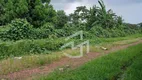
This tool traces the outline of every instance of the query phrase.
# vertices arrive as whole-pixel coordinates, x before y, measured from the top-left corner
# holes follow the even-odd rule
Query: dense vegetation
[[[68,15],[66,14],[64,10],[58,10],[56,11],[53,7],[51,3],[50,5],[51,0],[0,0],[0,70],[0,75],[7,74],[26,69],[27,68],[39,67],[50,63],[63,57],[62,51],[59,51],[61,46],[67,43],[64,38],[81,30],[85,33],[83,35],[85,40],[90,40],[90,50],[97,50],[96,43],[101,46],[97,49],[103,51],[100,47],[103,46],[108,48],[116,45],[127,44],[136,41],[140,40],[142,36],[142,23],[136,24],[125,23],[122,17],[115,14],[111,9],[107,10],[105,5],[102,0],[98,0],[99,6],[94,5],[88,9],[86,6],[78,6],[75,11]],[[49,77],[44,77],[40,79],[43,80],[84,80],[89,79],[92,80],[107,80],[111,79],[114,80],[120,78],[125,77],[124,80],[129,80],[132,78],[135,80],[141,79],[141,71],[140,59],[142,59],[142,55],[140,54],[142,51],[142,44],[129,48],[123,51],[116,52],[113,54],[107,55],[90,62],[74,70],[67,70],[62,73],[58,71],[50,74]],[[68,41],[75,41],[75,44],[82,42],[82,41],[77,38],[72,39]],[[124,66],[124,68],[128,67],[128,70],[122,69]],[[118,42],[124,39],[124,42]],[[54,54],[48,54],[52,52]],[[123,73],[125,75],[119,75]],[[67,51],[71,51],[67,49]]]
[[[119,80],[123,79],[124,80],[138,80],[142,78],[142,72],[141,74],[142,69],[141,69],[142,49],[141,50],[142,44],[138,44],[140,45],[133,46],[126,49],[120,51],[114,52],[108,55],[106,55],[102,57],[89,62],[78,68],[74,70],[68,70],[68,69],[63,72],[57,70],[46,77],[42,77],[38,80],[88,80]],[[39,79],[35,79],[37,80]]]
[[[111,9],[107,11],[103,1],[99,0],[98,3],[99,1],[100,6],[94,6],[89,9],[86,8],[86,6],[80,6],[76,8],[75,12],[70,14],[71,15],[66,15],[64,11],[63,10],[55,11],[50,3],[50,0],[0,0],[0,26],[0,38],[5,41],[8,40],[12,40],[31,39],[36,39],[51,38],[55,38],[64,37],[69,35],[77,31],[82,30],[85,32],[86,37],[90,38],[95,36],[100,37],[107,37],[105,38],[112,37],[121,37],[137,33],[141,33],[141,26],[140,24],[136,25],[134,24],[124,23],[122,17],[116,15]]]
[[[63,41],[59,40],[60,41],[56,40],[54,44],[53,42],[52,44],[53,40],[44,39],[40,40],[40,39],[38,40],[34,40],[32,43],[32,40],[22,40],[14,42],[9,41],[5,42],[1,45],[1,49],[3,46],[4,48],[0,50],[2,51],[0,59],[1,59],[0,62],[1,68],[0,75],[4,75],[15,72],[23,70],[29,68],[27,69],[32,68],[39,67],[50,64],[55,61],[60,59],[64,57],[63,52],[67,52],[73,54],[78,54],[78,50],[73,51],[69,49],[66,49],[62,51],[55,51],[57,48],[57,50],[60,49],[55,46],[58,45],[62,45],[57,43],[59,42],[63,43]],[[109,49],[115,47],[113,46],[118,46],[128,44],[132,44],[130,43],[136,42],[140,40],[141,40],[142,36],[141,34],[138,34],[134,35],[125,37],[109,38],[99,38],[100,40],[101,41],[97,44],[96,45],[96,40],[92,39],[90,39],[91,44],[90,47],[90,52],[95,52],[93,51],[100,53],[98,52],[102,53],[103,50],[99,47],[103,46]],[[51,53],[52,54],[47,54],[47,53]],[[4,58],[6,58],[7,59],[2,59]],[[102,56],[104,55],[102,54],[101,54]],[[52,46],[49,46],[50,45]],[[51,50],[48,50],[49,49]],[[36,54],[33,54],[34,53]],[[19,59],[20,58],[22,59]]]
[[[59,49],[63,44],[64,46],[64,41],[63,43],[62,39],[56,39],[58,40],[49,39],[51,40],[47,39],[44,39],[40,40],[21,40],[14,42],[10,41],[6,42],[1,42],[0,45],[0,59],[11,57],[16,56],[28,55],[35,54],[47,54],[53,52],[51,51],[55,51],[59,50]]]
[[[86,6],[81,6],[77,7],[75,11],[72,13],[68,15],[62,10],[60,10],[56,11],[50,3],[50,0],[0,0],[0,52],[0,59],[11,56],[18,56],[22,54],[34,54],[39,53],[37,54],[44,53],[49,53],[50,51],[54,51],[59,49],[62,44],[63,46],[64,41],[64,37],[68,36],[78,31],[83,30],[84,32],[84,37],[87,39],[92,39],[93,43],[94,41],[95,43],[96,37],[103,38],[107,38],[122,37],[134,34],[141,34],[142,32],[142,24],[134,24],[124,23],[122,18],[121,16],[117,16],[111,9],[107,11],[105,6],[102,0],[97,1],[101,5],[97,6],[94,6],[89,9],[86,8]]]
[[[142,72],[141,74],[142,70],[142,67],[141,69],[142,65],[141,60],[142,59],[142,55],[140,55],[140,57],[139,55],[137,59],[136,57],[136,59],[133,63],[128,69],[125,73],[125,78],[123,79],[127,80],[134,79],[132,80],[137,80],[141,79]]]

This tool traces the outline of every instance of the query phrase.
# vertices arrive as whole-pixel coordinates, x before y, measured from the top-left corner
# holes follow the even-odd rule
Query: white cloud
[[[68,14],[73,13],[77,6],[82,5],[78,2],[73,2],[75,3],[68,3],[64,8],[64,9],[67,15]]]
[[[87,6],[87,8],[89,8],[93,5],[89,4],[88,0],[82,0],[81,2],[77,2],[69,3],[65,5],[64,9],[67,15],[68,14],[75,12],[73,11],[76,10],[76,7],[81,6]]]
[[[140,0],[104,0],[105,6],[106,4],[107,9],[111,9],[118,15],[122,16],[124,18],[125,22],[133,23],[137,23],[142,22],[142,11],[140,10],[142,7],[142,1]],[[62,0],[57,3],[53,3],[54,8],[59,10],[60,9],[65,10],[66,14],[68,14],[73,13],[77,6],[84,6],[84,5],[88,7],[88,8],[94,5],[98,5],[97,1],[99,0],[75,0],[77,1],[73,0],[70,1],[66,0]],[[56,2],[55,0],[54,2]]]
[[[108,6],[110,5],[107,6],[108,8],[113,10],[116,14],[122,16],[125,22],[132,23],[137,23],[142,22],[142,11],[139,9],[142,8],[142,3],[136,3],[134,4],[125,5],[119,6]]]

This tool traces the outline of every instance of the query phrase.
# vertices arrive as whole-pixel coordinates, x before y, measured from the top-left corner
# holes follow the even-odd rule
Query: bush
[[[95,26],[91,28],[90,32],[93,36],[94,35],[98,37],[102,37],[101,36],[103,32],[103,28],[100,26]]]
[[[88,38],[92,38],[94,36],[101,37],[99,38],[104,38],[117,37],[124,37],[128,35],[136,34],[137,33],[141,33],[141,29],[139,29],[135,28],[137,29],[127,28],[123,26],[121,26],[117,28],[110,28],[112,29],[108,28],[109,29],[105,28],[104,30],[101,26],[95,26],[91,28],[89,32],[89,36],[91,36]]]
[[[56,38],[57,36],[56,31],[53,25],[54,24],[48,23],[47,23],[42,26],[40,27],[42,28],[33,28],[32,25],[31,25],[26,21],[28,20],[22,19],[15,19],[17,20],[13,20],[10,24],[5,27],[5,29],[1,29],[0,32],[0,38],[5,41],[8,40],[15,40],[13,41],[24,39],[37,39],[52,38]]]
[[[55,30],[55,29],[54,25],[50,23],[48,23],[44,24],[41,28],[41,30],[43,37],[44,38],[48,38],[46,37],[51,38],[52,38],[56,37]]]
[[[79,31],[78,27],[73,24],[68,24],[70,23],[66,24],[63,28],[65,37],[66,36],[69,36],[73,34],[74,33]]]
[[[6,40],[15,40],[26,39],[30,38],[30,37],[32,30],[32,26],[26,21],[28,20],[22,19],[18,19],[14,20],[7,26],[11,28],[10,29],[5,31],[1,32],[0,37],[1,35],[1,39]]]
[[[23,55],[38,54],[47,54],[53,52],[51,51],[55,51],[59,50],[59,49],[64,43],[63,39],[54,39],[56,40],[50,39],[43,39],[39,40],[21,40],[14,42],[10,41],[8,42],[9,41],[5,42],[1,42],[0,45],[0,59],[6,58],[12,56],[19,56]]]

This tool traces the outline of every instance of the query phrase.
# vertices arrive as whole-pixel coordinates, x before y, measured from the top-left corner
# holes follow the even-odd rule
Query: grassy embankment
[[[139,45],[129,47],[129,48],[115,52],[112,53],[101,57],[91,61],[78,68],[74,70],[71,70],[67,69],[67,70],[63,72],[56,70],[52,73],[47,76],[45,76],[38,79],[43,80],[138,80],[142,79],[142,61],[141,63],[142,57],[142,44],[137,44]]]
[[[7,44],[10,43],[8,44],[13,44],[11,50],[12,51],[19,52],[18,55],[19,56],[21,57],[22,55],[22,59],[16,59],[13,57],[11,57],[11,56],[5,59],[0,60],[0,69],[1,67],[0,75],[5,74],[6,74],[22,70],[27,68],[31,68],[38,67],[52,63],[54,61],[58,60],[63,57],[65,56],[62,53],[62,51],[56,51],[51,54],[31,54],[25,53],[27,54],[22,54],[24,50],[26,50],[29,46],[26,46],[27,43],[27,45],[31,44],[25,41],[27,40],[24,41],[23,39],[23,42],[17,41],[19,42],[12,42],[14,43],[7,42]],[[94,38],[94,40],[92,39],[90,40],[91,44],[90,49],[91,52],[101,52],[100,46],[103,46],[109,48],[107,49],[114,47],[112,46],[127,44],[134,42],[135,42],[141,39],[142,35],[138,34],[140,35],[134,35],[126,37],[114,38],[109,38],[105,39],[103,38],[99,39],[100,43],[98,45],[95,40]],[[72,53],[70,54],[75,54],[79,51],[72,51],[69,49],[65,49],[67,50],[62,50],[65,52]],[[36,40],[38,41],[34,41],[40,44],[40,40]],[[25,48],[23,51],[21,50],[22,51],[20,54],[20,49],[22,49]],[[18,47],[21,45],[24,47],[19,49],[20,48]],[[41,40],[42,44],[43,42],[44,41],[46,40]],[[11,53],[10,53],[11,55],[13,54]],[[25,42],[26,44],[23,43]],[[47,44],[46,46],[48,46]],[[18,44],[19,43],[21,44]],[[25,44],[25,47],[24,46]]]

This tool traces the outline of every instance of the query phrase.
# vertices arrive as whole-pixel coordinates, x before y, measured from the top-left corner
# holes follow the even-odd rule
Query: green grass
[[[41,80],[114,80],[118,79],[122,77],[125,71],[128,67],[131,67],[127,74],[130,72],[134,73],[128,75],[129,78],[126,80],[134,80],[137,78],[130,77],[129,76],[134,75],[135,77],[135,74],[136,76],[135,69],[132,68],[138,67],[136,68],[141,68],[141,66],[139,66],[140,61],[139,59],[137,60],[136,58],[140,56],[141,54],[142,56],[142,44],[138,44],[140,45],[133,46],[126,49],[115,52],[108,55],[106,55],[104,56],[89,62],[78,68],[73,70],[67,70],[63,72],[61,72],[57,70],[56,70],[52,73],[47,76],[43,76],[38,79]],[[141,79],[140,76],[141,75],[142,72],[138,72],[141,74],[140,75],[138,75],[140,79],[139,80]],[[134,66],[132,66],[130,65],[132,65],[132,62]],[[136,60],[136,63],[135,61]],[[134,61],[134,64],[133,62]]]
[[[20,40],[15,42],[13,41],[9,41],[3,42],[5,41],[0,41],[0,60],[2,59],[6,59],[10,57],[21,56],[32,54],[47,54],[52,52],[59,51],[59,48],[66,43],[63,38],[58,38],[60,39],[54,39],[56,40],[50,39],[51,40],[47,39],[31,40]],[[90,42],[91,46],[96,46],[96,44],[103,44],[107,43],[106,44],[118,41],[126,40],[130,39],[130,41],[131,41],[136,38],[138,39],[139,37],[139,39],[142,38],[142,35],[140,34],[134,34],[136,35],[132,35],[127,37],[109,38],[98,38],[90,39]],[[74,41],[76,41],[78,43],[82,42],[80,41],[75,39]],[[85,40],[87,40],[86,38]]]
[[[125,79],[123,80],[141,80],[142,78],[142,55],[139,55],[141,56],[137,56],[139,57],[135,59],[137,60],[134,60],[133,64],[127,69],[126,73],[125,73],[123,78]],[[142,53],[142,52],[141,51],[141,53]]]
[[[20,40],[22,41],[12,42],[6,42],[4,43],[5,47],[3,46],[4,47],[2,50],[2,47],[0,52],[5,51],[4,55],[9,55],[13,57],[6,56],[8,57],[5,59],[0,60],[0,74],[3,75],[1,74],[6,74],[18,71],[25,69],[30,68],[38,67],[50,64],[51,63],[56,60],[58,60],[63,57],[64,57],[63,52],[64,52],[74,55],[78,55],[78,51],[80,50],[71,51],[70,49],[66,49],[62,51],[56,51],[51,53],[53,54],[46,54],[46,51],[44,54],[36,53],[38,54],[27,53],[29,52],[25,53],[24,52],[28,51],[31,43],[30,42],[32,41]],[[130,40],[127,40],[128,38],[125,40],[120,40],[115,42],[111,42],[107,43],[108,42],[101,43],[99,44],[91,43],[92,45],[90,47],[90,52],[102,52],[103,50],[99,48],[102,46],[103,46],[109,49],[110,48],[112,48],[114,46],[126,44],[138,41],[142,38],[141,37],[139,38],[134,38],[137,36],[132,36]],[[44,43],[46,43],[46,40],[36,40],[34,41],[33,42],[33,43],[37,43],[38,45],[41,44],[40,46],[43,46]],[[14,56],[17,56],[17,55],[23,58],[19,60],[20,59],[14,59]],[[5,50],[6,51],[8,52],[6,54]],[[47,44],[45,47],[48,46]],[[57,42],[59,41],[58,39]],[[1,44],[3,44],[2,42]],[[2,53],[0,53],[1,54],[2,55]],[[0,56],[1,58],[2,56]],[[10,48],[7,48],[8,47]],[[15,55],[14,54],[15,52]]]
[[[0,72],[1,76],[3,74],[7,74],[13,72],[19,71],[24,69],[38,67],[50,64],[51,63],[56,60],[60,60],[59,59],[64,57],[63,52],[64,52],[74,55],[78,55],[78,51],[80,50],[71,51],[70,49],[66,49],[62,51],[56,51],[51,53],[53,54],[33,54],[27,53],[23,54],[23,51],[26,50],[25,53],[29,47],[30,46],[26,46],[26,44],[29,45],[31,44],[28,44],[28,40],[25,45],[25,41],[25,39],[23,43],[23,41],[19,41],[14,43],[13,41],[13,43],[9,42],[9,43],[7,41],[7,44],[15,44],[15,45],[12,45],[11,50],[12,51],[17,50],[14,52],[19,53],[16,55],[21,56],[22,56],[22,59],[21,60],[17,59],[14,59],[14,57],[8,57],[10,58],[0,60]],[[95,44],[95,43],[90,46],[90,52],[103,52],[103,50],[99,48],[102,46],[103,46],[109,49],[109,48],[113,48],[111,47],[119,45],[127,44],[131,42],[135,42],[140,40],[142,38],[132,38],[128,41],[129,40],[124,40],[115,42],[103,43],[99,44]],[[39,44],[43,41],[43,45],[46,41],[47,40],[38,40],[36,41],[40,43]],[[21,48],[22,46],[24,48],[24,46],[25,46],[25,50]],[[19,43],[22,43],[22,45],[21,47],[19,47],[18,46],[19,45],[20,46],[21,44]],[[17,46],[16,45],[17,44],[19,44]],[[6,52],[5,55],[7,55]],[[4,50],[6,49],[1,49]],[[12,54],[14,53],[9,53]]]
[[[106,43],[110,42],[114,42],[118,41],[127,40],[135,38],[141,38],[142,36],[142,34],[133,34],[135,35],[126,36],[128,37],[123,37],[111,38],[100,38],[101,43],[102,42],[106,42],[104,43],[108,42]]]

